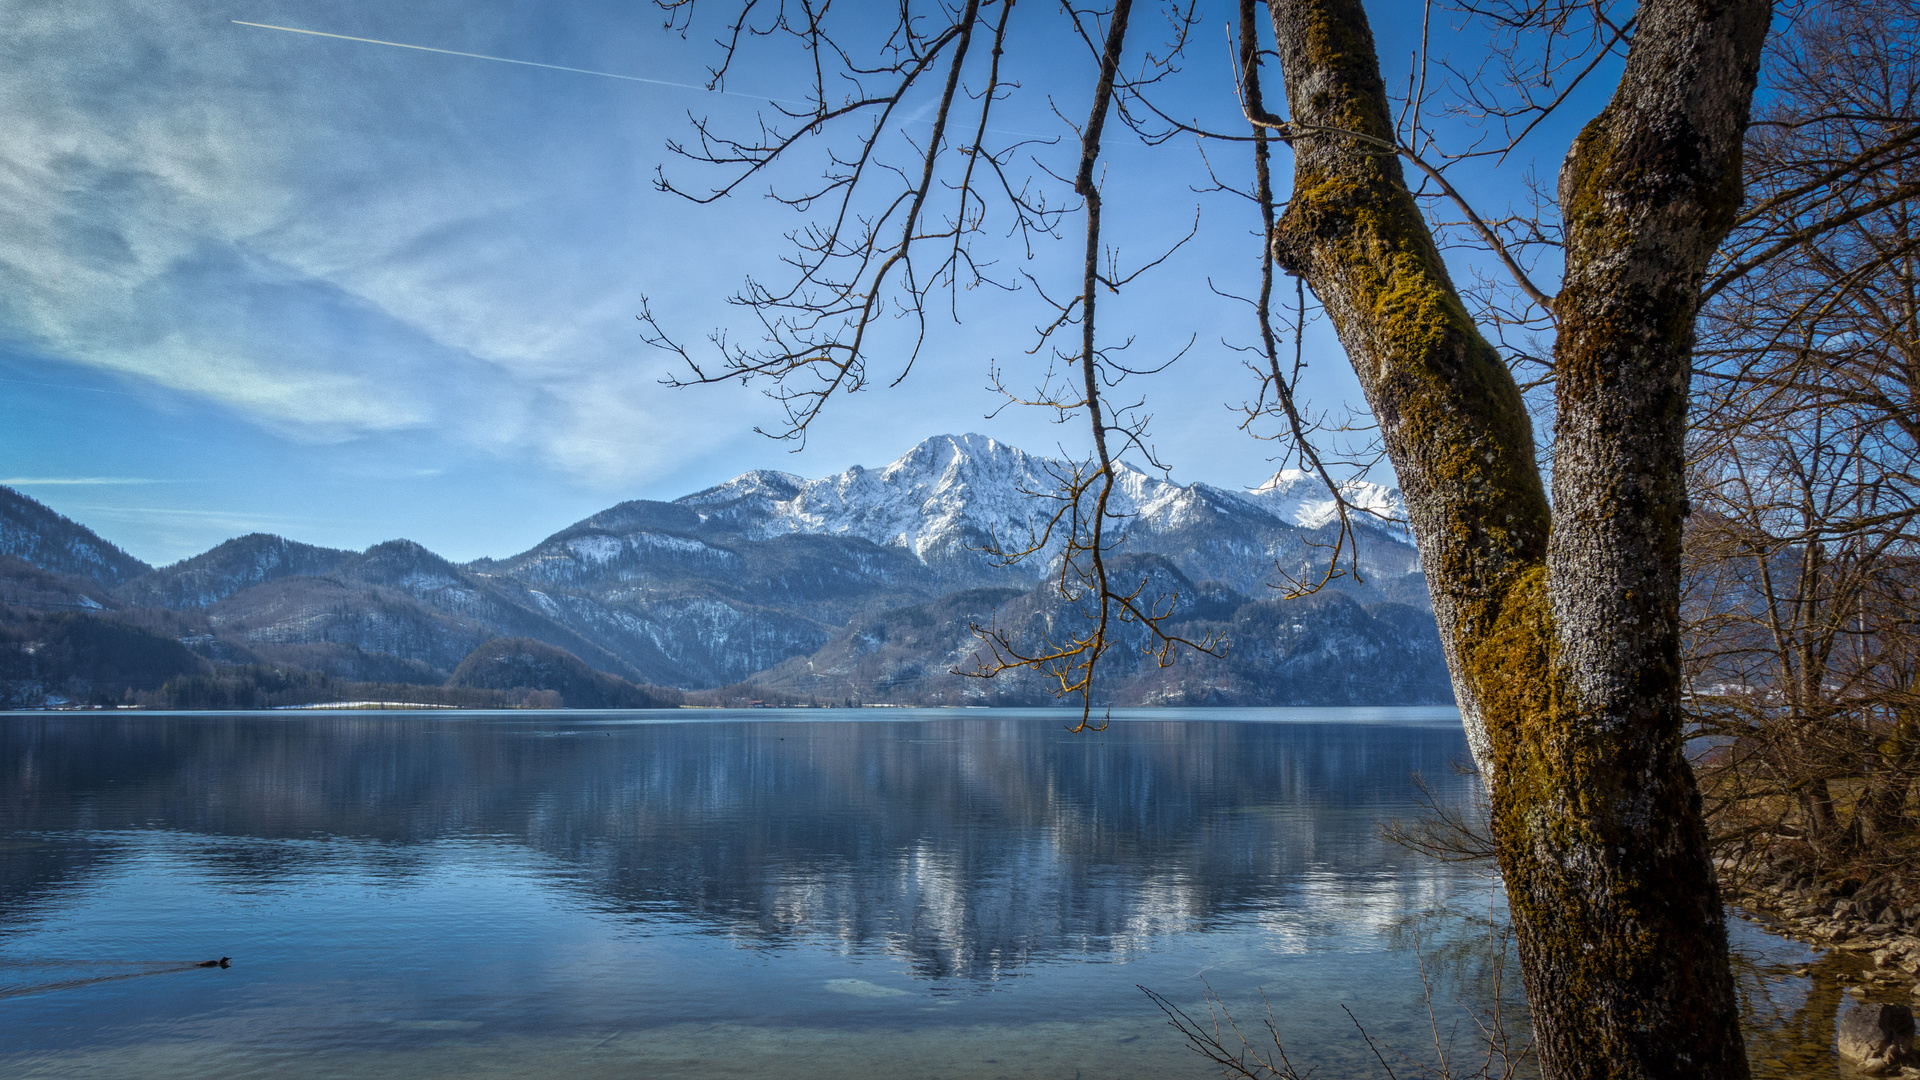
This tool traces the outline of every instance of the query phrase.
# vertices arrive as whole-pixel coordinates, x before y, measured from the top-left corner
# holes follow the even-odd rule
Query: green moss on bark
[[[1338,278],[1369,347],[1354,357],[1405,481],[1448,496],[1439,500],[1446,542],[1434,547],[1439,563],[1429,574],[1444,587],[1475,593],[1500,584],[1507,573],[1542,559],[1548,524],[1547,503],[1535,465],[1531,427],[1518,388],[1495,350],[1479,333],[1450,280],[1415,205],[1397,175],[1376,157],[1355,176],[1303,172],[1281,228],[1281,244],[1301,269],[1325,267]],[[1486,623],[1475,617],[1467,631],[1477,633]]]
[[[1569,237],[1567,287],[1555,304],[1562,443],[1556,485],[1578,474],[1579,486],[1556,495],[1561,521],[1550,523],[1527,413],[1511,374],[1466,313],[1394,157],[1378,150],[1393,134],[1365,12],[1357,0],[1270,0],[1295,122],[1296,186],[1273,243],[1282,266],[1307,277],[1334,321],[1378,418],[1414,518],[1457,679],[1488,735],[1496,838],[1516,920],[1546,1073],[1558,1077],[1745,1076],[1723,934],[1692,778],[1681,753],[1672,574],[1685,498],[1678,467],[1697,274],[1738,197],[1737,152],[1729,180],[1724,149],[1739,87],[1694,78],[1756,56],[1765,5],[1746,0],[1707,20],[1683,5],[1644,5],[1622,94],[1579,135],[1561,190]]]
[[[1718,925],[1718,890],[1705,863],[1698,794],[1680,752],[1678,727],[1659,732],[1606,722],[1576,692],[1558,655],[1546,569],[1532,567],[1517,575],[1494,606],[1487,631],[1464,653],[1492,739],[1497,770],[1492,789],[1492,824],[1510,904],[1525,954],[1530,999],[1559,1002],[1552,1016],[1539,1016],[1543,1052],[1559,1062],[1561,1076],[1648,1076],[1691,1067],[1719,1076],[1740,1045],[1677,1043],[1666,1035],[1678,1031],[1725,1032],[1732,1000],[1722,979],[1726,940]],[[1646,686],[1654,698],[1670,691],[1667,686]]]

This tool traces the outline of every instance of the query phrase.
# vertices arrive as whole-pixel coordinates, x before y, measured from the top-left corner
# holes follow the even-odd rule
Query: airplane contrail
[[[735,96],[786,104],[806,104],[781,99],[724,90],[714,90],[704,86],[578,68],[418,45],[233,19],[232,24],[354,42],[380,45],[459,57],[485,60],[573,73],[585,74],[632,82]]]

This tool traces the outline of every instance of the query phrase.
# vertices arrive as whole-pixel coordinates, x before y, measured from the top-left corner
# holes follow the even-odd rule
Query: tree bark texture
[[[1463,305],[1392,152],[1394,133],[1368,23],[1358,0],[1319,3],[1269,0],[1293,125],[1360,133],[1365,139],[1324,131],[1294,135],[1294,188],[1276,234],[1276,259],[1282,267],[1305,278],[1328,313],[1364,388],[1394,464],[1421,554],[1467,734],[1483,771],[1492,765],[1492,748],[1463,647],[1485,635],[1497,613],[1493,604],[1522,572],[1544,561],[1549,529],[1548,502],[1536,466],[1532,430],[1518,388],[1497,352],[1481,335]]]
[[[1771,7],[1767,0],[1652,0],[1643,4],[1618,92],[1578,137],[1559,178],[1568,270],[1555,305],[1558,414],[1551,514],[1536,464],[1530,424],[1514,379],[1467,315],[1389,147],[1395,137],[1370,29],[1359,0],[1268,0],[1287,92],[1296,168],[1294,192],[1274,238],[1280,265],[1305,277],[1328,312],[1370,401],[1405,493],[1467,729],[1492,794],[1493,822],[1545,1075],[1556,1078],[1747,1077],[1723,919],[1692,774],[1682,754],[1678,617],[1681,526],[1685,511],[1683,440],[1695,308],[1708,260],[1733,223],[1741,198],[1741,146]]]

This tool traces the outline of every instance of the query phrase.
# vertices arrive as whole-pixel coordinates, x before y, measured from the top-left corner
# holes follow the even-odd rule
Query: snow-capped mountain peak
[[[1306,470],[1282,469],[1267,481],[1249,490],[1245,496],[1284,521],[1306,528],[1316,528],[1333,523],[1336,517],[1336,503],[1319,476]],[[1352,478],[1338,485],[1350,505],[1381,515],[1387,521],[1404,521],[1405,512],[1399,491],[1388,486]]]
[[[695,509],[726,508],[755,539],[792,533],[852,536],[908,549],[923,561],[981,546],[989,533],[1004,538],[1024,537],[1046,508],[1034,495],[1057,489],[1066,466],[976,434],[935,436],[922,441],[895,461],[876,469],[855,466],[826,478],[808,479],[758,470],[677,502]]]
[[[1003,544],[1022,543],[1058,506],[1045,496],[1062,490],[1073,469],[1070,463],[1034,455],[980,434],[939,435],[922,441],[893,462],[876,469],[855,466],[833,476],[813,480],[764,469],[746,473],[726,483],[676,501],[685,507],[736,521],[743,532],[756,539],[796,533],[857,537],[907,549],[925,563],[978,550],[992,538]],[[1284,470],[1259,487],[1239,493],[1202,484],[1180,485],[1122,462],[1110,508],[1129,522],[1161,531],[1203,521],[1217,514],[1250,512],[1301,528],[1318,528],[1335,520],[1335,503],[1316,477],[1298,470]],[[1398,492],[1382,485],[1355,481],[1345,487],[1348,499],[1396,517],[1400,508]]]

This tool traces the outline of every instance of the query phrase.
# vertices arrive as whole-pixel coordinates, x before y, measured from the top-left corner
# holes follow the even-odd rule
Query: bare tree
[[[990,657],[975,674],[985,677],[1014,668],[1034,670],[1082,703],[1080,730],[1091,726],[1097,663],[1114,644],[1116,624],[1134,623],[1147,630],[1148,648],[1164,666],[1184,647],[1223,656],[1224,640],[1189,641],[1164,629],[1174,610],[1140,583],[1113,579],[1106,562],[1120,516],[1112,504],[1120,456],[1130,451],[1158,466],[1147,436],[1144,401],[1116,405],[1112,394],[1131,377],[1166,368],[1178,355],[1137,367],[1095,332],[1099,295],[1120,292],[1186,242],[1127,270],[1104,244],[1098,171],[1108,119],[1132,100],[1176,70],[1194,20],[1193,6],[1166,8],[1169,38],[1130,75],[1122,70],[1133,0],[1117,0],[1110,10],[1066,7],[1072,38],[1093,57],[1098,72],[1086,121],[1072,126],[1070,169],[1041,173],[1068,186],[1077,208],[1049,196],[1047,186],[1010,169],[1034,140],[993,143],[992,109],[1013,87],[1000,68],[1015,0],[966,0],[964,6],[901,7],[889,33],[862,42],[878,59],[855,59],[859,29],[837,30],[810,0],[768,11],[748,0],[729,24],[713,84],[724,80],[744,43],[756,37],[792,37],[812,61],[813,86],[803,107],[785,108],[748,140],[726,136],[696,121],[697,143],[671,149],[701,163],[734,169],[729,181],[702,194],[683,191],[661,174],[660,186],[703,202],[722,198],[781,162],[803,141],[850,127],[854,153],[831,152],[821,182],[772,197],[816,217],[794,235],[791,281],[774,288],[753,280],[733,301],[756,315],[764,335],[759,346],[740,347],[718,332],[711,336],[716,356],[704,366],[645,311],[648,340],[683,357],[693,383],[766,378],[788,417],[781,438],[800,439],[834,394],[864,387],[873,334],[896,316],[913,328],[892,350],[905,356],[896,383],[910,370],[926,340],[927,321],[943,293],[954,312],[962,290],[1032,288],[1052,312],[1029,352],[1050,357],[1032,392],[1017,392],[995,379],[1008,401],[1086,417],[1094,455],[1057,476],[1057,490],[1030,493],[1054,505],[1026,537],[996,537],[989,551],[1007,564],[1050,555],[1061,595],[1087,609],[1088,627],[1063,639],[1027,644],[996,627],[981,628]],[[1057,235],[1071,207],[1084,222],[1084,257],[1076,295],[1058,299],[1033,275],[1000,276],[975,250],[993,208],[1005,217],[1000,226],[1026,249]],[[899,115],[913,94],[936,94],[924,138],[901,127]],[[691,18],[694,0],[660,0],[672,26]],[[969,88],[962,77],[981,50],[987,54],[981,85]],[[1335,485],[1344,538],[1350,507]]]
[[[971,288],[1031,289],[1052,311],[1037,331],[1038,389],[1009,396],[1084,419],[1094,449],[1029,542],[1006,544],[1009,557],[1067,548],[1079,560],[1060,582],[1088,599],[1094,629],[1069,641],[1008,649],[1001,662],[1059,672],[1086,708],[1111,620],[1142,622],[1163,656],[1184,644],[1159,631],[1164,614],[1106,568],[1117,457],[1151,455],[1142,402],[1120,388],[1176,357],[1135,362],[1099,333],[1096,304],[1165,260],[1165,253],[1125,266],[1106,237],[1101,166],[1113,118],[1151,144],[1184,137],[1252,151],[1251,201],[1264,236],[1255,296],[1256,415],[1275,421],[1338,496],[1295,397],[1272,302],[1276,270],[1302,278],[1341,339],[1406,498],[1469,738],[1490,788],[1493,825],[1544,1070],[1550,1077],[1746,1076],[1722,916],[1693,776],[1683,755],[1678,614],[1687,404],[1696,312],[1712,258],[1742,210],[1741,148],[1772,6],[1765,0],[1474,0],[1459,15],[1490,31],[1489,70],[1435,73],[1456,89],[1455,114],[1482,124],[1482,142],[1448,153],[1434,132],[1424,55],[1396,111],[1360,0],[1240,1],[1235,76],[1243,127],[1213,131],[1157,105],[1155,88],[1181,70],[1197,9],[1172,0],[1144,20],[1131,0],[1066,5],[1060,24],[1092,73],[1086,115],[1055,103],[1070,132],[1057,155],[995,135],[988,115],[1015,85],[1003,68],[1014,0],[900,6],[889,19],[841,18],[811,0],[744,0],[722,36],[717,82],[759,38],[792,40],[812,66],[811,98],[738,138],[699,123],[688,155],[733,171],[701,200],[733,192],[815,138],[834,145],[820,183],[776,195],[805,214],[784,285],[751,284],[736,300],[759,320],[763,342],[748,348],[716,333],[714,359],[700,361],[647,316],[655,342],[681,352],[693,380],[768,379],[798,438],[832,395],[864,384],[883,316],[909,329],[890,352],[912,366],[934,304]],[[1557,225],[1477,211],[1452,180],[1465,162],[1496,162],[1536,134],[1613,57],[1620,74],[1609,104],[1586,123],[1559,172]],[[1457,288],[1441,250],[1465,237],[1511,282],[1512,304],[1480,291],[1473,308],[1491,327],[1550,336],[1551,356],[1528,356],[1551,377],[1556,422],[1551,512],[1522,389]],[[1081,225],[1079,272],[1065,290],[1031,275],[998,275],[980,243],[988,228],[1026,246],[1061,232],[1070,218]],[[1557,296],[1535,278],[1533,256],[1549,247],[1565,262]],[[1293,155],[1292,187],[1282,197],[1270,166],[1277,146]],[[1262,93],[1270,57],[1284,79],[1284,115]],[[924,128],[895,122],[921,92],[931,103]],[[669,0],[674,19],[689,15],[691,0]]]
[[[1696,379],[1699,403],[1692,433],[1694,518],[1688,544],[1688,660],[1694,713],[1720,745],[1706,781],[1728,841],[1798,837],[1830,861],[1860,857],[1863,843],[1900,832],[1920,763],[1913,669],[1916,649],[1912,614],[1920,541],[1920,243],[1914,215],[1920,192],[1920,2],[1873,0],[1811,10],[1780,36],[1767,67],[1770,94],[1747,142],[1750,200],[1709,281]]]

